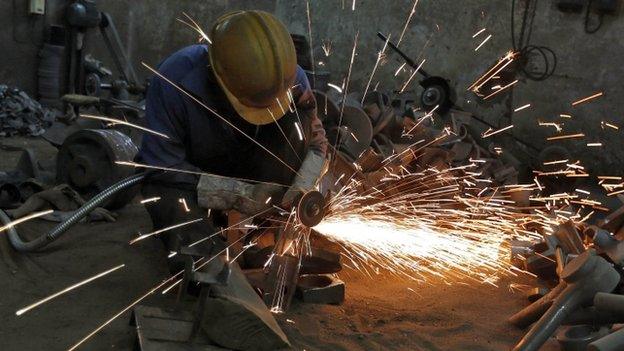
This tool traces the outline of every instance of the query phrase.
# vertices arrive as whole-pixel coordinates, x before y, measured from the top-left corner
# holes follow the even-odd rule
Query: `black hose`
[[[113,195],[122,190],[135,185],[140,182],[146,177],[146,173],[141,173],[129,177],[107,188],[88,201],[71,216],[66,220],[59,224],[49,232],[31,241],[24,241],[13,227],[7,228],[7,235],[12,245],[17,251],[24,252],[30,252],[38,250],[46,246],[57,239],[71,227],[85,217],[92,211]],[[12,221],[4,211],[0,210],[0,220],[5,226]]]

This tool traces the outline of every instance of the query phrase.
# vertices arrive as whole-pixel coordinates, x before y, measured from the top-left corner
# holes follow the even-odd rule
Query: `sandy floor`
[[[14,272],[0,261],[0,279],[3,283],[0,304],[0,350],[63,350],[71,346],[166,276],[164,253],[159,240],[146,240],[139,245],[128,246],[127,241],[138,233],[150,231],[150,223],[144,208],[133,204],[121,211],[118,222],[110,224],[83,224],[74,228],[45,252],[27,256],[15,254],[13,258],[19,268]],[[509,283],[502,280],[500,289],[489,286],[474,286],[437,284],[417,286],[386,278],[373,281],[358,274],[343,272],[342,277],[347,283],[347,300],[340,306],[306,305],[297,302],[287,314],[278,317],[296,350],[507,350],[521,337],[522,331],[513,329],[505,321],[509,314],[523,306],[526,300],[519,294],[512,294],[506,287]],[[85,350],[129,349],[134,339],[134,330],[128,326],[129,314],[125,313],[84,345]],[[14,315],[16,310],[76,282],[124,262],[125,268],[18,317]],[[45,221],[20,226],[20,234],[33,235],[51,227]],[[159,294],[147,300],[145,304],[156,304],[163,296]],[[543,350],[557,350],[556,346],[548,346]]]

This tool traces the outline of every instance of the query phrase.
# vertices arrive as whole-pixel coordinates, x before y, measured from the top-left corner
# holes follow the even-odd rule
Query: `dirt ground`
[[[134,204],[122,209],[116,223],[79,224],[44,252],[30,255],[12,254],[18,269],[14,270],[0,261],[0,279],[2,286],[0,304],[0,350],[65,350],[166,277],[165,253],[159,239],[145,240],[137,245],[129,246],[128,241],[140,232],[144,233],[152,229],[149,218],[142,205]],[[278,316],[280,323],[297,350],[509,350],[523,333],[504,322],[510,314],[526,304],[524,297],[520,293],[512,294],[507,287],[510,281],[500,281],[501,288],[484,285],[476,286],[436,284],[417,286],[390,278],[381,277],[374,280],[352,272],[342,272],[341,277],[347,284],[346,302],[339,306],[309,305],[297,303],[285,314]],[[125,313],[83,345],[81,349],[90,350],[131,349],[136,332],[128,325],[129,313]],[[124,268],[56,299],[18,317],[15,311],[68,286],[122,263],[127,264]],[[20,233],[28,237],[41,233],[53,224],[36,220],[19,226]],[[149,305],[168,297],[158,293],[143,302]],[[557,350],[552,343],[543,350]]]

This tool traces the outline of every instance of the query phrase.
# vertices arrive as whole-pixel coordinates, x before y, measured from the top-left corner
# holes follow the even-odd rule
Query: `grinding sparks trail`
[[[182,270],[176,274],[165,280],[160,283],[143,295],[139,297],[119,312],[117,313],[100,325],[90,333],[69,348],[68,347],[68,351],[72,351],[78,348],[101,330],[133,307],[152,294],[170,282],[175,279],[183,273]]]
[[[155,231],[150,233],[141,235],[134,239],[129,242],[129,245],[131,245],[146,238],[157,235],[163,232],[181,227],[195,223],[203,220],[203,218],[200,218],[196,219],[181,223],[164,228]]]
[[[73,290],[100,278],[113,272],[126,266],[124,263],[113,268],[89,278],[66,288],[39,301],[21,309],[15,312],[16,315],[19,316],[57,297]]]
[[[468,171],[477,166],[474,162],[469,165],[444,170],[430,169],[416,173],[388,171],[387,176],[373,189],[363,190],[357,180],[353,180],[339,191],[329,204],[328,216],[314,229],[329,239],[341,245],[354,268],[372,276],[381,270],[388,271],[396,276],[422,282],[433,276],[451,282],[467,278],[494,285],[500,274],[517,275],[510,267],[504,253],[510,239],[526,240],[539,239],[541,234],[528,229],[527,224],[543,224],[543,220],[537,215],[524,213],[515,209],[515,203],[496,189],[481,190],[476,196],[466,190],[484,179],[475,178],[477,173]],[[536,189],[534,185],[506,185],[504,192],[511,192]]]
[[[125,121],[117,119],[101,116],[82,114],[78,115],[83,118],[100,120],[108,122],[115,124],[119,124],[124,125],[138,129],[167,139],[170,137],[164,134],[144,127]]]
[[[43,216],[49,214],[53,212],[53,210],[47,210],[45,211],[37,212],[13,221],[1,227],[0,228],[0,232],[2,232],[19,224],[35,218]]]
[[[453,270],[454,274],[461,273],[468,275],[475,273],[475,269],[485,268],[482,273],[484,278],[490,275],[486,272],[500,268],[499,253],[502,241],[500,236],[490,237],[486,240],[475,240],[469,236],[465,237],[454,235],[432,229],[425,226],[417,227],[395,221],[390,221],[382,219],[368,219],[359,215],[353,215],[325,221],[315,228],[330,239],[349,246],[350,250],[356,249],[355,257],[373,265],[377,262],[382,266],[399,275],[407,275],[411,278],[418,280],[425,280],[427,275],[444,276],[446,272]],[[409,275],[411,271],[415,272],[414,276]]]

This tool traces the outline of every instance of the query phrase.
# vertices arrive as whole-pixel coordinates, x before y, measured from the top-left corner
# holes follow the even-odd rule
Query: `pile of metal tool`
[[[42,107],[40,103],[33,99],[23,91],[16,88],[12,88],[5,85],[0,85],[0,136],[24,135],[29,136],[38,136],[44,133],[46,128],[50,126],[56,119],[61,112],[55,110]]]
[[[418,151],[413,160],[422,170],[433,166],[439,169],[472,164],[476,167],[470,170],[482,174],[482,178],[492,179],[491,185],[517,184],[520,162],[493,143],[484,144],[482,139],[470,125],[471,115],[461,111],[449,111],[444,115],[422,109],[420,102],[410,94],[397,95],[376,91],[369,92],[365,95],[355,92],[344,97],[334,92],[326,92],[315,91],[318,113],[324,124],[330,145],[334,147],[336,164],[343,166],[337,170],[332,169],[336,177],[347,181],[354,172],[364,174],[378,171],[383,165],[383,161],[408,149]]]
[[[569,221],[560,225],[541,242],[532,244],[519,242],[512,243],[512,258],[515,265],[535,275],[539,286],[531,290],[528,297],[532,304],[512,316],[509,320],[513,325],[521,328],[532,327],[513,350],[538,350],[554,333],[562,349],[566,351],[588,350],[605,351],[624,350],[624,330],[621,323],[624,323],[624,291],[621,284],[624,256],[624,206],[593,225],[579,225]]]

